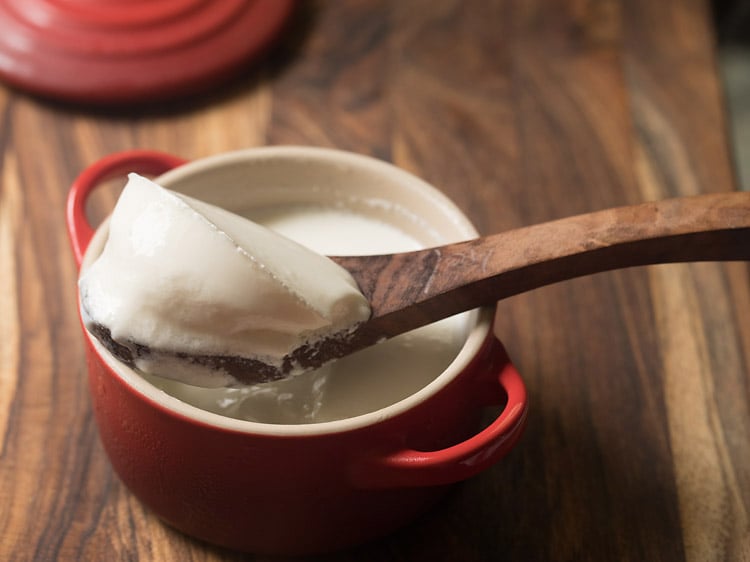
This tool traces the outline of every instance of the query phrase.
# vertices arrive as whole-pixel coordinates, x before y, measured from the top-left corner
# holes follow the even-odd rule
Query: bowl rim
[[[327,435],[352,431],[383,422],[415,408],[432,397],[469,369],[492,333],[494,307],[484,307],[470,312],[468,334],[459,352],[445,370],[416,392],[396,402],[382,408],[355,416],[331,421],[295,424],[272,424],[238,419],[207,411],[187,403],[156,387],[116,359],[83,327],[85,338],[99,360],[131,393],[163,412],[210,427],[239,433],[283,437]],[[403,188],[419,192],[445,211],[453,223],[469,238],[477,236],[476,228],[453,201],[435,187],[414,175],[388,162],[364,155],[336,149],[298,146],[267,146],[224,152],[190,161],[159,176],[154,180],[170,189],[182,178],[217,167],[256,160],[285,159],[292,161],[316,160],[325,165],[331,165],[334,171],[343,164],[355,166],[398,182]],[[85,251],[81,271],[87,266],[97,248],[101,247],[106,236],[108,218],[96,227],[94,236]]]

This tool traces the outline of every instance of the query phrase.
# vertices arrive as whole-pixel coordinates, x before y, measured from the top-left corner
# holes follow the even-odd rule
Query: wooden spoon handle
[[[691,261],[750,260],[750,193],[732,192],[673,199],[616,208],[575,216],[437,248],[395,255],[370,257],[368,265],[359,258],[334,258],[350,271],[373,307],[371,329],[386,337],[445,317],[536,288],[581,276],[632,266]]]

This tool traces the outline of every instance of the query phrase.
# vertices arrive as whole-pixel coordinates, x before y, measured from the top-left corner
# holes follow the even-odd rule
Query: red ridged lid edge
[[[212,89],[263,53],[282,29],[293,9],[292,0],[0,0],[0,79],[18,88],[40,95],[69,101],[111,104],[160,100]]]

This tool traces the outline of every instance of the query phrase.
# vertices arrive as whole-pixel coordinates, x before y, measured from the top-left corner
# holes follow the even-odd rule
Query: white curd
[[[451,363],[464,343],[468,320],[468,314],[462,314],[407,333],[329,364],[317,370],[280,381],[247,387],[209,389],[196,387],[157,377],[145,377],[153,384],[170,394],[190,404],[212,412],[240,419],[269,423],[295,424],[325,422],[364,414],[390,405],[416,392],[431,382]],[[382,253],[417,249],[421,246],[415,239],[389,223],[345,208],[287,205],[249,211],[249,218],[305,245],[316,252],[329,255],[348,255]]]
[[[100,256],[82,276],[79,283],[84,320],[87,326],[100,325],[109,329],[113,340],[132,349],[138,344],[174,353],[229,356],[257,359],[269,365],[280,366],[285,356],[301,345],[353,327],[370,316],[369,306],[348,272],[324,256],[233,213],[164,189],[143,177],[131,174],[110,219],[108,239]],[[235,382],[229,374],[169,355],[153,354],[135,361],[138,370],[201,386],[220,387]]]

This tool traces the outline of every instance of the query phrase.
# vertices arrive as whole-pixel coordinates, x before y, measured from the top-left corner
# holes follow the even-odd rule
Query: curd
[[[79,283],[84,324],[95,334],[94,326],[105,326],[114,341],[135,351],[139,345],[170,354],[153,353],[135,357],[136,369],[200,386],[219,387],[236,382],[229,374],[191,359],[203,355],[229,356],[254,359],[279,367],[285,357],[300,345],[352,328],[369,317],[369,305],[348,272],[324,256],[243,217],[165,189],[143,177],[131,174],[111,216],[108,238],[100,256],[82,276]],[[187,358],[174,356],[183,352]]]
[[[235,418],[266,423],[295,424],[326,422],[361,415],[390,405],[418,391],[437,377],[454,359],[464,343],[471,313],[464,313],[401,335],[328,364],[319,369],[283,380],[252,386],[216,389],[200,388],[157,377],[146,377],[151,383],[183,401],[205,410]],[[284,205],[252,210],[247,213],[249,218],[307,246],[314,251],[326,255],[349,255],[382,253],[415,250],[422,246],[415,238],[385,221],[345,207],[302,205]]]

